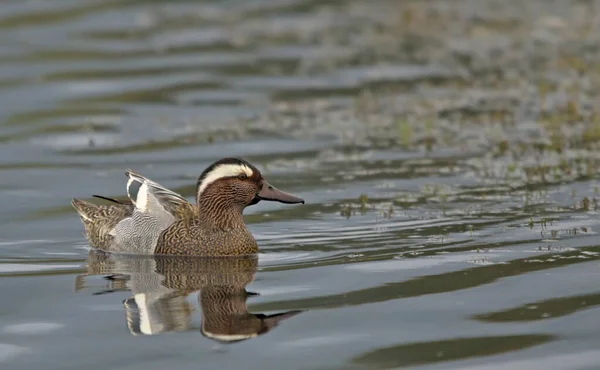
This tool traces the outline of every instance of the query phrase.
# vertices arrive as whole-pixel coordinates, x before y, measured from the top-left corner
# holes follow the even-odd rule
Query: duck
[[[110,204],[96,204],[76,198],[72,199],[71,204],[78,214],[84,227],[84,234],[91,247],[107,252],[129,254],[195,256],[238,256],[258,253],[258,244],[244,222],[243,215],[245,208],[263,201],[272,201],[287,204],[305,204],[303,199],[277,189],[266,181],[259,170],[247,161],[240,158],[223,158],[213,163],[202,172],[196,183],[196,203],[192,204],[181,195],[131,170],[126,171],[127,181],[126,188],[128,200],[121,200],[99,195],[93,197],[106,200]]]

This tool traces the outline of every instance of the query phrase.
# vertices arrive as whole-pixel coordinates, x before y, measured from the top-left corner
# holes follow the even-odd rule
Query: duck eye
[[[243,174],[238,175],[238,179],[242,180],[246,180],[247,179],[247,175],[245,173],[241,173]]]

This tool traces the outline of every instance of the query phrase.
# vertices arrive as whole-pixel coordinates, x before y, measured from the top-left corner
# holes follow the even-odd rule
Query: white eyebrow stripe
[[[253,171],[247,166],[243,164],[223,164],[216,167],[205,177],[200,185],[198,190],[198,194],[200,194],[211,184],[215,181],[222,178],[229,177],[234,177],[244,173],[249,177],[253,176]]]

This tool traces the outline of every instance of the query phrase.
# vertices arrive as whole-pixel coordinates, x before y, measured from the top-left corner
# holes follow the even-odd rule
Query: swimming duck
[[[258,169],[243,159],[235,158],[224,158],[212,164],[199,176],[196,187],[196,204],[191,204],[182,196],[130,170],[126,172],[128,179],[126,188],[129,200],[123,201],[97,195],[93,196],[110,201],[110,205],[98,205],[74,198],[71,203],[79,215],[84,226],[86,237],[92,247],[110,252],[139,254],[217,256],[254,254],[258,252],[258,245],[244,223],[243,216],[244,209],[263,200],[292,204],[305,203],[303,199],[281,191],[266,182]]]

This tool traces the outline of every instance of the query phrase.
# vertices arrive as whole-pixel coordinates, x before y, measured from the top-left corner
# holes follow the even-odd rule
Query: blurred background
[[[337,1],[289,0],[169,1],[149,0],[5,0],[0,3],[0,288],[0,368],[5,369],[138,369],[187,368],[385,369],[405,366],[438,369],[596,368],[599,361],[600,254],[598,209],[600,154],[600,1],[588,0],[341,0]],[[127,167],[193,199],[196,178],[209,163],[226,156],[242,156],[261,169],[272,184],[306,199],[304,207],[262,203],[248,209],[246,219],[261,248],[258,273],[248,289],[261,294],[248,300],[250,312],[304,311],[265,335],[214,351],[214,343],[193,330],[139,338],[127,331],[121,303],[130,293],[92,294],[105,283],[99,277],[75,292],[76,276],[86,271],[88,245],[80,221],[69,204],[71,197],[87,199],[93,194],[124,196]]]

